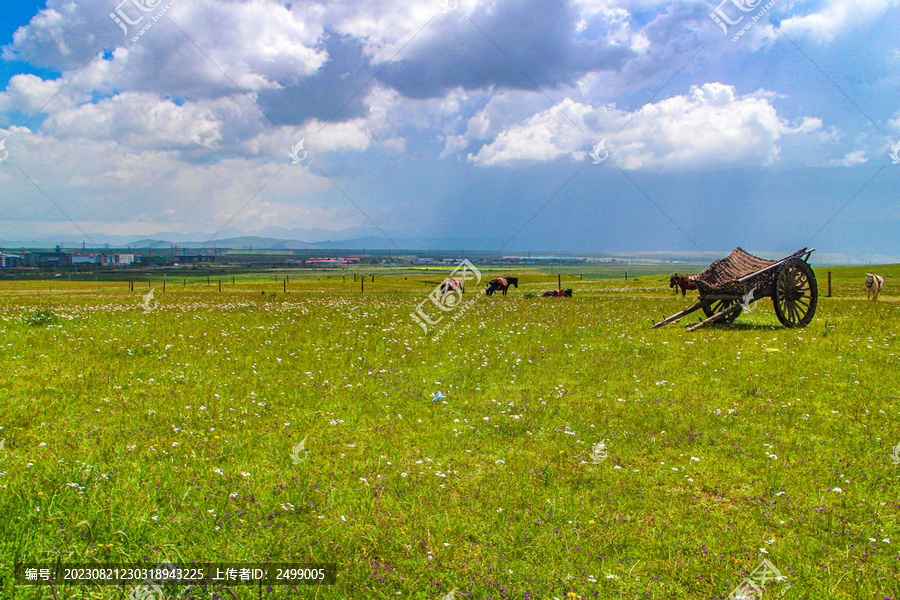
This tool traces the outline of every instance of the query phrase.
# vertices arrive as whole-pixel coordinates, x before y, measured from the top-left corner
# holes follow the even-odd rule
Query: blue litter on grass
[[[439,399],[447,397],[440,391],[438,391],[433,397],[431,401],[434,402],[438,400]]]

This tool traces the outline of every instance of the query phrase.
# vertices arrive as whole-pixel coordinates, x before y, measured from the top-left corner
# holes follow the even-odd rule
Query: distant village
[[[189,251],[177,248],[115,249],[91,250],[84,248],[77,250],[58,247],[52,250],[21,250],[15,253],[0,248],[0,268],[22,270],[66,270],[79,271],[101,268],[115,269],[200,267],[209,265],[259,267],[338,268],[361,264],[391,264],[451,266],[459,264],[464,257],[444,256],[434,252],[430,257],[412,253],[400,254],[385,251],[362,253],[358,256],[315,256],[310,250],[249,250],[221,249]],[[570,257],[538,257],[500,256],[490,253],[474,253],[469,259],[479,264],[570,264],[587,262],[586,258]]]

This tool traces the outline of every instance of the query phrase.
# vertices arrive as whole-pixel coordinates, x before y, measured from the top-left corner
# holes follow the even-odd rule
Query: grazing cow
[[[683,297],[686,295],[686,290],[698,290],[694,276],[679,276],[677,273],[671,277],[669,287],[672,288],[676,288],[675,292],[677,295],[677,288],[680,286]]]
[[[884,286],[884,278],[879,275],[871,273],[866,273],[866,280],[867,300],[872,296],[873,300],[877,301],[878,297]]]
[[[542,294],[542,297],[572,297],[572,289],[567,289],[563,290],[559,289],[557,290],[553,290],[547,291]]]
[[[493,295],[494,292],[500,290],[505,297],[508,289],[511,285],[518,288],[518,281],[517,277],[502,277],[489,281],[486,287],[486,295]]]

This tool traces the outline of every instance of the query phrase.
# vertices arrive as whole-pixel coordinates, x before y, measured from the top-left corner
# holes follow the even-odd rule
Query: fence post
[[[221,279],[219,279],[218,282],[218,291],[221,292]]]
[[[283,282],[283,292],[286,293],[286,287],[287,279],[284,279]]]
[[[562,275],[558,274],[558,288],[556,289],[562,289],[561,282],[561,276]]]
[[[361,276],[360,280],[361,286],[361,293],[364,293],[364,280]]]
[[[832,297],[832,275],[831,271],[827,271],[828,281],[828,292],[827,297]]]
[[[629,280],[628,279],[627,275],[627,271],[625,271],[625,281]]]

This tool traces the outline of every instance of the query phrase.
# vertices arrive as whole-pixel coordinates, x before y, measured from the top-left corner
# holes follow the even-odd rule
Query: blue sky
[[[0,137],[9,153],[0,165],[0,237],[152,234],[159,232],[259,233],[317,228],[385,233],[385,248],[404,237],[484,238],[484,249],[533,250],[676,250],[718,252],[736,246],[785,254],[808,244],[830,253],[897,254],[899,165],[890,156],[900,139],[900,1],[890,0],[798,2],[749,0],[657,2],[653,0],[410,0],[283,3],[264,0],[52,0],[8,6],[0,32]],[[302,139],[301,162],[293,164],[290,151]],[[724,34],[710,14],[733,23]]]

